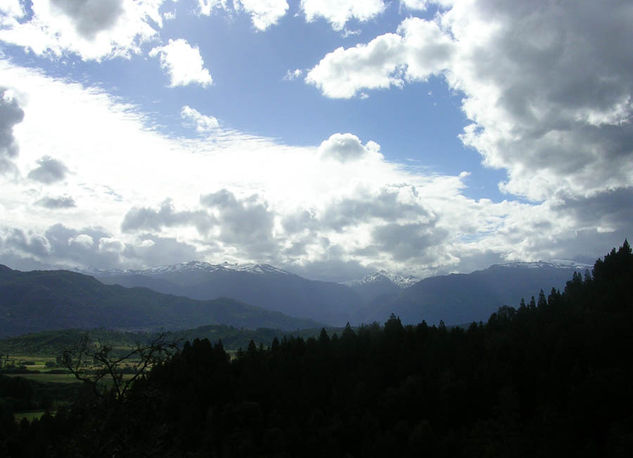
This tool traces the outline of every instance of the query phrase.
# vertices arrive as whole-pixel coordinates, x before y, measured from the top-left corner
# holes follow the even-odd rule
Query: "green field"
[[[62,383],[66,384],[71,383],[81,383],[71,374],[52,374],[44,372],[39,373],[13,374],[4,374],[10,377],[20,377],[29,380],[41,383]]]
[[[42,417],[46,411],[44,410],[33,410],[35,411],[30,411],[18,412],[14,414],[15,422],[19,422],[25,419],[29,422],[38,419]],[[54,416],[55,412],[49,412]]]

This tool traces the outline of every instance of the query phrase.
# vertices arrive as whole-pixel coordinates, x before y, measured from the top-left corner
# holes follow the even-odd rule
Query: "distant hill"
[[[96,272],[95,276],[104,283],[128,286],[143,286],[159,292],[203,300],[228,297],[267,309],[294,316],[298,316],[333,325],[343,325],[354,317],[364,302],[358,293],[346,286],[338,283],[309,280],[265,264],[237,265],[228,264],[214,265],[208,263],[196,261],[144,270],[128,271]]]
[[[223,298],[214,300],[200,301],[178,296],[162,294],[145,288],[127,288],[117,285],[106,285],[89,276],[69,271],[42,271],[22,272],[0,266],[0,337],[54,329],[106,327],[113,329],[183,329],[209,324],[223,324],[253,329],[263,327],[288,330],[319,327],[319,323],[308,319],[299,319],[266,310],[232,299]]]
[[[494,265],[484,270],[476,271],[469,274],[453,274],[426,278],[405,289],[394,299],[382,302],[375,301],[359,312],[358,319],[365,322],[377,321],[381,323],[387,320],[392,312],[399,317],[403,323],[417,323],[423,320],[430,324],[437,324],[441,320],[448,324],[460,324],[485,320],[502,305],[516,304],[524,297],[526,301],[542,288],[547,294],[554,288],[561,289],[574,272],[583,271],[586,266],[574,265],[565,265],[539,262],[537,263],[515,263],[500,265]]]

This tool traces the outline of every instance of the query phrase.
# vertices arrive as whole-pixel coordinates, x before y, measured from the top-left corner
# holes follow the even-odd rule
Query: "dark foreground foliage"
[[[123,398],[86,399],[52,417],[15,426],[2,417],[0,456],[95,456],[140,457],[144,456],[279,457],[516,457],[573,457],[633,456],[633,256],[627,242],[594,265],[593,276],[574,275],[562,294],[554,290],[547,297],[543,294],[516,309],[506,306],[491,316],[487,324],[473,324],[468,328],[429,327],[425,324],[403,327],[395,316],[385,324],[346,330],[331,337],[324,331],[317,339],[285,338],[265,350],[252,345],[232,361],[220,343],[213,345],[207,340],[194,340],[168,361],[156,367]]]

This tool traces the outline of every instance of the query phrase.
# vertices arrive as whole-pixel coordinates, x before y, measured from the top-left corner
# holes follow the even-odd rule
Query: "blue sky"
[[[59,0],[8,1],[0,9],[0,177],[4,191],[0,198],[0,261],[15,267],[137,268],[197,259],[213,262],[267,262],[313,278],[348,280],[379,269],[424,276],[442,272],[467,271],[508,260],[593,259],[630,235],[633,174],[632,141],[633,58],[630,48],[632,8],[628,1],[610,1],[608,9],[583,1],[560,5],[552,0],[518,5],[510,1],[333,1],[79,0],[69,5]]]

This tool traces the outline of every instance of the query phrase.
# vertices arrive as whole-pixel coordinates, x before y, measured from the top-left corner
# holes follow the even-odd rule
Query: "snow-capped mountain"
[[[292,316],[309,317],[319,322],[336,325],[342,325],[351,320],[352,312],[362,304],[362,299],[352,290],[346,286],[335,283],[308,280],[267,264],[214,264],[197,261],[140,270],[97,272],[93,273],[102,283],[117,284],[128,287],[145,287],[159,292],[201,300],[214,299],[220,297],[232,298],[270,310],[284,313]]]
[[[486,269],[466,274],[452,274],[426,278],[405,289],[391,302],[379,301],[373,306],[366,307],[362,312],[365,321],[374,321],[383,322],[394,312],[404,323],[418,323],[424,320],[431,324],[437,324],[441,319],[447,324],[461,324],[476,321],[485,320],[502,305],[518,306],[521,299],[529,300],[531,296],[538,296],[540,289],[548,296],[552,288],[562,289],[575,272],[586,270],[587,265],[550,262],[513,262],[493,265]]]
[[[380,283],[388,281],[400,288],[407,288],[420,280],[419,278],[409,275],[405,275],[388,272],[384,270],[380,270],[366,276],[360,280],[356,280],[344,283],[350,286],[373,284],[374,283]]]
[[[119,275],[123,274],[130,275],[148,275],[153,276],[174,273],[197,272],[204,272],[209,273],[223,271],[227,271],[244,272],[256,274],[269,274],[292,275],[291,273],[267,264],[253,264],[255,263],[241,264],[224,262],[223,264],[212,264],[202,261],[190,261],[176,264],[158,266],[145,269],[107,270],[93,271],[92,273],[98,276]]]
[[[485,320],[501,305],[517,305],[522,297],[528,300],[542,289],[548,294],[552,287],[561,288],[574,272],[582,272],[592,266],[570,261],[558,261],[512,262],[494,265],[486,269],[468,274],[454,274],[427,278],[420,280],[411,275],[395,274],[382,270],[371,274],[360,280],[342,284],[309,280],[267,264],[213,264],[195,261],[141,270],[98,272],[92,274],[104,283],[116,283],[127,287],[142,286],[159,292],[202,300],[229,297],[273,311],[278,311],[291,316],[308,318],[328,324],[342,326],[348,321],[352,323],[384,322],[391,313],[397,313],[405,323],[415,323],[425,320],[431,324],[442,320],[448,324],[464,323],[474,320]]]

